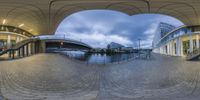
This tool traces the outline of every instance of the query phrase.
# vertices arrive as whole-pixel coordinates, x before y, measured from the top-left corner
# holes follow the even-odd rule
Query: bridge
[[[82,50],[87,51],[91,49],[92,49],[92,47],[82,42],[69,39],[65,39],[51,38],[44,38],[37,37],[29,39],[20,42],[16,44],[10,48],[7,49],[0,52],[0,57],[4,58],[3,59],[7,58],[12,59],[18,58],[25,57],[35,54],[40,53],[45,53],[49,52],[49,49],[54,49],[58,50],[59,49],[63,49],[78,50]]]
[[[88,50],[93,48],[87,44],[84,43],[80,41],[78,41],[71,39],[60,36],[56,36],[56,35],[54,36],[41,36],[39,37],[42,42],[44,42],[45,47],[48,49],[54,48],[59,49],[64,48],[76,50]]]

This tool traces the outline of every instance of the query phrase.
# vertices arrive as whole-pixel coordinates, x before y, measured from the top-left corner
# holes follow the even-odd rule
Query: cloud
[[[99,47],[103,48],[108,46],[106,45],[112,42],[113,42],[119,43],[126,46],[131,46],[133,45],[132,41],[128,39],[125,37],[124,37],[117,35],[109,35],[98,33],[88,34],[72,33],[67,33],[69,34],[64,33],[60,33],[56,35],[61,35],[65,34],[65,37],[76,40],[89,44],[93,47]]]
[[[148,48],[150,48],[152,43],[153,38],[158,25],[161,22],[166,22],[175,26],[179,26],[184,24],[173,17],[155,14],[143,14],[131,16],[129,16],[125,14],[119,12],[106,10],[91,10],[87,11],[84,11],[76,13],[66,18],[60,25],[57,30],[56,35],[65,34],[67,35],[67,37],[77,40],[81,40],[86,43],[95,47],[106,47],[106,45],[110,42],[115,42],[128,46],[138,47],[138,39],[142,39],[141,43],[141,47]]]
[[[154,23],[150,24],[150,26],[144,31],[144,35],[146,35],[146,37],[144,38],[142,38],[141,43],[141,47],[144,48],[151,48],[152,42],[155,34],[158,27],[158,24],[157,23]]]

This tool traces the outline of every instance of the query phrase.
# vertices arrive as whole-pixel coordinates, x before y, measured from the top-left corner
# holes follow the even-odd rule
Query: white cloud
[[[152,23],[147,29],[144,33],[146,35],[147,35],[148,38],[142,40],[141,42],[141,46],[144,48],[150,48],[152,46],[152,42],[156,31],[157,31],[158,24],[156,23]]]
[[[117,35],[107,35],[99,33],[87,34],[73,33],[69,33],[65,35],[65,37],[76,40],[81,41],[85,43],[89,44],[94,47],[102,47],[102,48],[107,46],[107,44],[111,43],[109,42],[114,42],[119,43],[126,46],[131,46],[133,45],[132,41],[125,37],[124,37]],[[59,35],[59,34],[62,35],[66,33],[61,33],[63,32],[56,34]]]
[[[147,15],[128,16],[117,12],[103,11],[96,11],[98,12],[93,11],[91,12],[88,11],[84,12],[80,12],[72,15],[67,18],[62,22],[58,28],[56,33],[57,35],[61,35],[66,34],[67,37],[70,38],[77,40],[80,40],[92,46],[97,47],[106,47],[107,44],[111,42],[116,42],[122,44],[126,46],[132,46],[137,47],[138,45],[138,40],[135,39],[141,38],[141,46],[145,48],[147,48],[151,47],[154,35],[158,25],[161,22],[166,22],[173,25],[178,26],[182,25],[183,23],[179,21],[178,20],[168,16],[158,15],[159,16],[153,14],[149,16]]]

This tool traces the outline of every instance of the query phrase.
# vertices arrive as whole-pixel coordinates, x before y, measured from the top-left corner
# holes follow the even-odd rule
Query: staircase
[[[193,52],[188,54],[186,59],[189,61],[194,60],[195,60],[199,59],[200,55],[200,48],[197,49],[193,51]]]
[[[13,59],[17,58],[24,57],[37,53],[35,49],[34,51],[35,47],[35,42],[39,39],[28,39],[23,41],[22,41],[16,44],[10,48],[7,49],[0,52],[0,57],[1,57],[0,61],[2,59]]]

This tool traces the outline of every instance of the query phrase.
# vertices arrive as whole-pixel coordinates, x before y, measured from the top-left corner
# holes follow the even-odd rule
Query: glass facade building
[[[175,26],[165,23],[161,22],[159,25],[158,31],[160,31],[161,37],[162,38],[163,37],[168,33],[176,28]]]
[[[162,37],[161,35],[162,33],[158,31],[156,33],[153,42],[153,46],[154,50],[153,51],[157,53],[165,54],[175,56],[185,56],[189,53],[193,52],[194,50],[199,49],[200,45],[200,38],[199,40],[200,32],[200,26],[182,26],[180,27],[175,29],[167,33]]]

